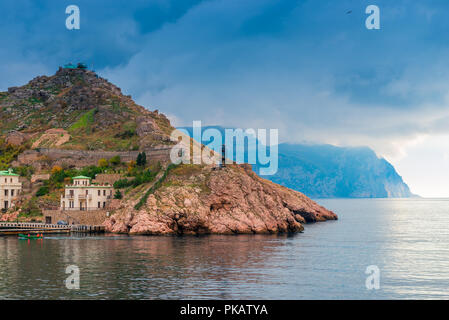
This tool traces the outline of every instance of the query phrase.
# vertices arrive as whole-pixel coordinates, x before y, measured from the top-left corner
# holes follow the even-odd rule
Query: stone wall
[[[122,179],[122,175],[120,174],[97,174],[95,178],[92,182],[92,183],[96,183],[104,185],[105,184],[113,185],[115,181]]]
[[[62,165],[64,164],[77,167],[79,168],[91,165],[97,165],[99,159],[109,159],[118,155],[123,162],[128,162],[137,158],[139,151],[92,151],[76,150],[56,149],[38,148],[40,149],[27,150],[20,154],[17,160],[13,165],[32,165],[39,170],[47,164],[50,165]],[[144,150],[146,153],[148,161],[158,161],[165,162],[170,160],[170,154],[171,146],[161,146]]]
[[[31,183],[35,183],[36,181],[40,181],[49,180],[50,178],[50,174],[33,174],[31,177]]]
[[[108,210],[103,210],[81,211],[73,211],[51,210],[43,210],[44,222],[49,218],[51,219],[50,223],[55,224],[61,220],[68,222],[70,224],[96,225],[102,225],[107,218]]]

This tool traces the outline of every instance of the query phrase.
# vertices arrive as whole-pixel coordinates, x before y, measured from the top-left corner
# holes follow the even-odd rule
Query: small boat
[[[43,234],[32,235],[30,234],[19,234],[18,237],[19,235],[19,240],[23,240],[38,239],[43,239]]]

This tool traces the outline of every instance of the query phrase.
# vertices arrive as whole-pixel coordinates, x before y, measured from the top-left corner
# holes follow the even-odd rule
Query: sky
[[[449,18],[449,2],[444,0],[417,1],[413,0],[193,0],[103,0],[58,0],[1,0],[0,36],[2,40],[0,51],[0,90],[26,83],[35,76],[54,73],[61,64],[84,61],[99,74],[120,87],[138,103],[152,110],[156,109],[169,116],[175,126],[191,126],[193,120],[200,120],[205,125],[219,125],[233,127],[279,129],[280,142],[312,142],[348,146],[368,146],[392,163],[414,193],[429,197],[449,197]],[[377,5],[380,9],[380,30],[368,30],[365,26],[367,5]],[[67,30],[65,23],[67,16],[65,10],[70,4],[80,7],[80,30]]]

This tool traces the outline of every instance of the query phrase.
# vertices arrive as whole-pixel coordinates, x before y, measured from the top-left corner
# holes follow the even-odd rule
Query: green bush
[[[8,144],[2,139],[0,139],[0,170],[7,170],[10,166],[11,162],[16,159],[19,154],[24,150],[24,146],[14,146],[10,144]]]
[[[105,168],[103,168],[92,165],[92,166],[85,167],[82,169],[78,171],[77,175],[87,176],[93,179],[94,179],[96,175],[104,172],[105,170]]]
[[[121,162],[121,160],[120,156],[117,155],[109,159],[109,163],[115,166],[119,165]]]
[[[49,187],[47,186],[44,186],[40,187],[36,193],[36,196],[39,197],[49,194]]]
[[[136,162],[137,166],[145,166],[147,161],[146,160],[146,153],[144,152],[140,153],[139,153],[137,157]]]
[[[136,135],[136,131],[134,130],[125,130],[124,132],[118,133],[114,136],[115,138],[126,139],[132,138],[132,137]]]
[[[42,211],[40,209],[38,205],[37,199],[36,197],[32,197],[30,200],[26,201],[24,205],[22,206],[22,210],[19,216],[23,216],[27,217],[34,216],[40,216],[42,215]]]
[[[119,191],[121,190],[118,190],[115,192],[114,199],[122,199],[122,197],[123,197],[121,192]]]
[[[158,181],[146,192],[135,206],[134,209],[139,210],[146,202],[150,194],[154,193],[162,184],[168,175],[171,170],[177,167],[178,166],[174,164],[170,164],[167,168],[164,173]]]
[[[15,172],[21,176],[30,178],[31,176],[35,171],[33,167],[28,165],[24,166],[20,166],[15,168]]]
[[[134,179],[121,179],[116,181],[113,185],[115,189],[121,189],[126,188],[132,186],[132,187],[136,187],[142,184],[147,183],[153,181],[157,173],[149,170],[146,170],[142,172],[136,172],[135,175]]]

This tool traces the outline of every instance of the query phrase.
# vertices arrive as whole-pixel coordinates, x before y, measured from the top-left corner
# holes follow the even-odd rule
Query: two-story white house
[[[64,192],[61,196],[60,205],[60,210],[73,210],[71,211],[79,210],[83,211],[88,210],[97,210],[106,208],[108,203],[113,197],[113,186],[109,185],[103,185],[91,184],[91,178],[84,176],[78,176],[73,178],[73,185],[66,185]]]
[[[22,184],[19,180],[19,175],[13,173],[11,169],[7,171],[0,171],[0,208],[6,210],[14,206],[14,203],[17,199],[22,189]]]

